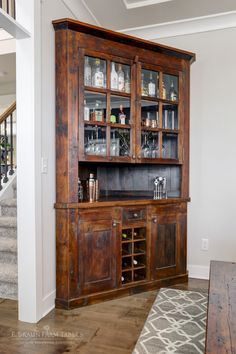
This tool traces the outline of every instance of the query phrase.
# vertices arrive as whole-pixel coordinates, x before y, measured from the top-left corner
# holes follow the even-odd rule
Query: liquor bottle
[[[104,74],[101,68],[101,64],[100,59],[97,58],[95,62],[95,69],[93,77],[93,86],[98,87],[104,87]]]
[[[116,63],[112,62],[111,78],[111,89],[114,90],[118,90],[118,76],[117,72],[115,68],[115,64]]]
[[[125,82],[124,73],[122,69],[122,65],[120,64],[119,63],[118,72],[118,90],[120,91],[124,91],[125,87]]]
[[[92,82],[91,83],[92,75],[92,71],[91,67],[89,63],[89,57],[86,56],[85,58],[84,73],[84,84],[87,86],[91,86]]]
[[[84,100],[84,121],[89,121],[90,119],[90,110],[86,103],[86,100]]]
[[[126,93],[130,93],[131,91],[131,83],[129,74],[129,70],[127,70],[125,78],[125,91]]]
[[[143,96],[147,96],[147,94],[145,84],[144,73],[142,73],[141,78],[141,95]]]
[[[126,123],[126,116],[124,112],[123,111],[123,107],[124,106],[120,105],[119,119],[119,123],[125,125]]]
[[[155,97],[156,91],[156,85],[153,81],[152,75],[152,71],[150,74],[150,80],[148,84],[148,95],[152,97]]]
[[[169,93],[169,96],[170,100],[175,101],[177,100],[177,96],[178,96],[176,91],[175,90],[173,81],[172,81]]]
[[[162,83],[162,98],[165,99],[167,98],[166,91],[166,89],[164,81]]]
[[[83,187],[81,182],[79,178],[78,179],[78,198],[79,202],[82,202],[83,200]]]
[[[122,237],[123,239],[127,239],[127,234],[126,233],[122,233]]]
[[[104,116],[102,106],[102,102],[98,100],[96,100],[94,112],[94,120],[98,122],[103,122],[104,118]]]

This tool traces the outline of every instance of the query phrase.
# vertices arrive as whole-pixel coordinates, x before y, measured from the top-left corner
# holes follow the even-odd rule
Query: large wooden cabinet
[[[57,286],[56,305],[60,307],[71,308],[118,296],[131,294],[187,280],[186,258],[187,218],[187,203],[189,199],[189,81],[190,64],[195,60],[194,54],[125,35],[69,19],[54,21],[56,44],[56,201]],[[98,179],[100,196],[97,202],[88,202],[86,195],[86,182],[91,172]],[[153,200],[154,180],[156,176],[166,177],[167,193],[166,198]],[[84,200],[78,202],[78,177],[84,188]]]

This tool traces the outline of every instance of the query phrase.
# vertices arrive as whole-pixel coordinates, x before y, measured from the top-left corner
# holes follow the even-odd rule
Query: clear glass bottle
[[[124,112],[123,111],[123,107],[124,106],[120,105],[119,119],[119,123],[125,125],[126,123],[126,116]]]
[[[84,100],[84,121],[90,121],[90,110],[88,106],[87,105],[86,100]]]
[[[162,98],[165,99],[167,98],[166,89],[166,87],[164,81],[162,83]]]
[[[102,107],[102,102],[98,100],[96,100],[94,112],[94,120],[97,122],[103,122],[104,118],[104,113]]]
[[[114,90],[118,90],[118,74],[115,68],[115,63],[113,62],[112,61],[111,77],[111,89]]]
[[[148,95],[152,97],[155,97],[156,93],[156,85],[153,80],[152,73],[151,71],[150,75],[150,79],[148,85]]]
[[[95,68],[93,78],[93,86],[98,87],[104,87],[104,74],[101,67],[101,63],[100,59],[97,58],[95,62]]]
[[[124,72],[122,69],[122,65],[120,64],[119,63],[118,72],[118,90],[120,91],[124,91],[125,87],[125,83]]]
[[[84,84],[87,86],[91,86],[92,82],[92,69],[89,62],[89,57],[85,56],[84,74]]]
[[[130,93],[131,91],[131,83],[129,74],[129,70],[127,70],[125,78],[125,91],[126,93]]]
[[[174,87],[174,85],[173,81],[172,81],[169,92],[169,96],[170,100],[175,101],[178,99],[178,95]]]

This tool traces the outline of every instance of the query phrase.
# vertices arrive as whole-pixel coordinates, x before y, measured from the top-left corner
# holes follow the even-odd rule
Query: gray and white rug
[[[193,291],[185,291],[167,288],[162,288],[159,292],[146,320],[145,324],[134,350],[132,354],[203,354],[205,350],[205,330],[207,311],[207,294]]]

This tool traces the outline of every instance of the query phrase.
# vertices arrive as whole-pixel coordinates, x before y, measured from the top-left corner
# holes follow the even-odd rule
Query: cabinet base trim
[[[161,287],[165,287],[188,281],[188,273],[180,275],[159,280],[140,283],[136,285],[129,286],[127,285],[121,288],[99,293],[92,294],[88,296],[82,296],[75,299],[67,300],[56,298],[55,302],[56,308],[71,309],[84,306],[93,304],[104,301],[111,300],[115,298],[127,296],[146,291],[149,291],[161,288]]]

